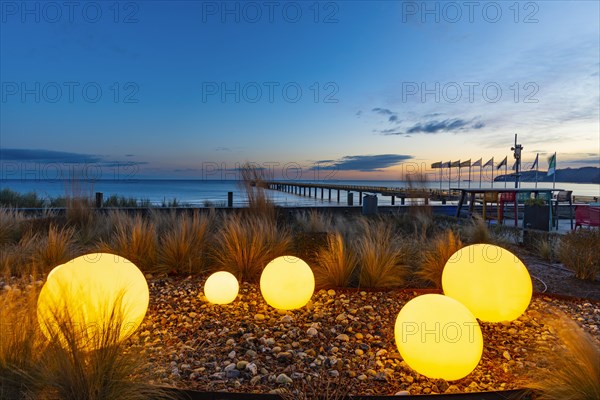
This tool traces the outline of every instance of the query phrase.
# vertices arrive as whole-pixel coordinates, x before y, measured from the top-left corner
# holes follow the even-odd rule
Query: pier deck
[[[441,201],[443,205],[448,201],[457,201],[460,197],[460,191],[422,188],[400,188],[369,186],[323,183],[272,181],[264,181],[259,184],[267,189],[280,191],[298,195],[318,198],[320,188],[320,199],[341,202],[341,192],[347,192],[347,205],[353,205],[353,193],[358,193],[358,203],[362,205],[362,200],[363,194],[377,194],[391,197],[391,204],[394,205],[396,198],[400,199],[400,204],[405,205],[405,199],[422,199],[427,205],[430,200],[437,201]],[[336,192],[335,198],[332,197],[332,191]]]

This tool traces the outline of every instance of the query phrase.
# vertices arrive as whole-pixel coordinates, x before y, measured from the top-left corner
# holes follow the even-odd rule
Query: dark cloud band
[[[311,169],[331,170],[344,171],[355,171],[368,172],[381,171],[381,170],[398,164],[402,162],[414,158],[410,155],[390,154],[383,154],[379,155],[367,155],[345,156],[337,160],[323,160],[319,161],[317,166],[312,167]]]

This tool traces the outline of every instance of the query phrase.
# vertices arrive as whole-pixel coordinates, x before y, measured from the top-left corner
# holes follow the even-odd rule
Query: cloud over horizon
[[[396,165],[402,162],[414,158],[410,155],[392,154],[382,154],[378,155],[365,155],[345,156],[337,160],[322,160],[318,161],[316,166],[311,167],[311,171],[316,169],[325,170],[350,171],[373,172],[379,172],[383,169]]]
[[[371,110],[373,112],[380,115],[387,117],[388,121],[388,122],[397,124],[401,122],[398,117],[397,113],[389,109],[385,108],[376,107]]]
[[[379,130],[379,132],[385,135],[403,135],[407,136],[411,134],[436,134],[446,132],[458,132],[468,130],[478,130],[483,128],[487,125],[485,123],[476,119],[467,120],[460,118],[451,118],[453,119],[437,120],[432,120],[425,122],[419,122],[414,124],[403,131],[400,131],[396,129]]]
[[[101,166],[138,165],[148,164],[143,161],[120,161],[106,156],[90,154],[40,149],[28,149],[6,148],[0,148],[0,163],[9,162],[36,163],[45,164],[54,164],[58,163],[65,164],[100,164]],[[133,157],[133,154],[127,154],[123,157]]]
[[[0,148],[0,161],[25,161],[47,163],[51,162],[74,163],[90,163],[99,162],[103,159],[97,155],[49,150],[39,149],[26,149],[4,148]]]

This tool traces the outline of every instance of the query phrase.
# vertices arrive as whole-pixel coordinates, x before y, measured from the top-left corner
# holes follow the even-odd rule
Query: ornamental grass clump
[[[536,359],[541,366],[533,370],[527,377],[525,385],[537,392],[535,398],[541,400],[595,400],[600,399],[600,347],[595,340],[570,318],[561,313],[557,315],[555,313],[547,312],[544,319],[556,334],[558,340],[554,346],[540,348],[535,350]]]
[[[578,230],[569,232],[562,236],[558,250],[558,258],[567,268],[574,272],[576,278],[586,280],[595,280],[600,273],[600,258],[598,255],[598,249],[600,249],[600,230],[596,229],[580,229]]]
[[[217,270],[222,269],[233,273],[239,280],[249,282],[257,282],[264,267],[271,261],[277,257],[286,255],[291,245],[291,238],[288,230],[284,228],[279,228],[274,220],[259,214],[249,213],[237,213],[223,216],[220,232],[216,236],[216,244],[213,248],[212,257],[213,265]]]
[[[175,399],[163,389],[146,384],[144,376],[148,366],[142,352],[128,341],[121,341],[120,332],[127,322],[123,317],[120,296],[111,304],[105,304],[107,319],[84,326],[80,325],[81,318],[61,308],[52,310],[52,322],[38,319],[37,309],[39,286],[33,281],[26,289],[11,289],[0,293],[0,372],[0,399],[15,400],[104,400],[108,399],[131,400]],[[50,323],[48,339],[42,332],[39,324]]]
[[[486,222],[484,219],[477,215],[474,215],[472,221],[464,227],[462,233],[464,237],[466,242],[470,244],[477,244],[481,243],[494,244],[494,241]]]
[[[351,243],[339,232],[334,232],[327,236],[327,245],[317,251],[316,260],[313,269],[315,277],[315,283],[317,288],[349,287],[353,276],[356,269],[358,260],[356,252],[349,243]]]
[[[191,216],[182,214],[176,217],[170,227],[160,238],[159,252],[158,257],[159,269],[172,273],[185,274],[199,273],[205,270],[207,266],[207,255],[212,233],[212,226],[215,218],[213,214],[201,214],[196,211]]]
[[[113,304],[105,304],[107,320],[97,322],[92,326],[83,327],[74,322],[82,319],[63,310],[55,310],[50,339],[43,355],[40,368],[44,384],[44,391],[50,394],[50,399],[71,400],[100,400],[109,399],[132,400],[169,399],[166,392],[162,389],[151,386],[133,378],[142,373],[145,367],[145,361],[139,352],[128,348],[127,344],[121,340],[121,332],[127,323],[123,317],[121,298],[119,295]]]
[[[102,252],[114,253],[129,260],[145,272],[161,272],[157,265],[157,250],[158,242],[154,223],[140,215],[131,217],[123,213],[119,213],[115,215],[115,229],[111,238],[101,241],[98,246],[98,250]]]
[[[326,212],[321,212],[318,210],[315,209],[307,211],[300,211],[295,216],[296,223],[302,232],[332,232],[335,228],[335,224],[332,215]]]
[[[36,243],[33,253],[31,257],[31,262],[38,268],[38,272],[43,273],[47,273],[53,268],[68,261],[69,260],[78,256],[80,252],[79,247],[75,239],[75,229],[66,227],[60,228],[52,224],[48,230],[47,235],[37,235],[33,239]]]
[[[395,234],[392,225],[380,220],[369,220],[361,219],[362,233],[356,244],[356,250],[359,269],[359,287],[380,288],[400,287],[405,285],[410,269],[408,262],[410,251],[409,247],[400,236]]]
[[[39,330],[35,310],[37,295],[37,291],[32,290],[26,293],[12,289],[0,295],[0,399],[22,399],[35,398],[42,386],[43,378],[39,367],[41,363],[45,346],[45,341]]]
[[[26,219],[22,212],[12,208],[0,208],[0,245],[18,242],[24,232],[24,223]]]
[[[445,232],[440,234],[434,238],[427,244],[422,256],[420,267],[417,274],[420,278],[432,284],[437,288],[442,288],[442,274],[447,261],[459,250],[464,246],[460,237],[451,230]]]

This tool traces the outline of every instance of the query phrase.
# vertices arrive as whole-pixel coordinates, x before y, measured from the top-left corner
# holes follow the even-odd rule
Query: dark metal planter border
[[[526,389],[519,389],[515,390],[467,393],[446,394],[424,395],[388,396],[373,396],[369,395],[363,396],[358,395],[345,397],[348,400],[377,400],[404,399],[408,400],[421,399],[458,400],[521,400],[531,399],[531,392]],[[255,399],[260,400],[284,400],[282,396],[275,394],[243,393],[213,392],[201,392],[197,391],[173,389],[169,388],[167,391],[176,395],[182,400],[251,400]]]

